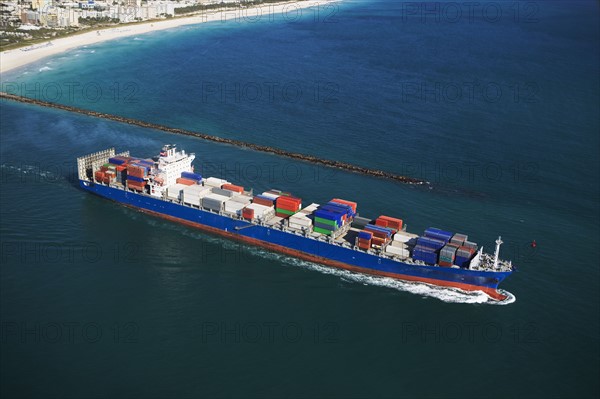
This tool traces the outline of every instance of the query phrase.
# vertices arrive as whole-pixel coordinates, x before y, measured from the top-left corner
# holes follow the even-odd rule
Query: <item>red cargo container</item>
[[[118,165],[117,167],[116,165],[116,170],[119,172],[121,172],[127,168],[126,165]]]
[[[301,199],[299,198],[283,196],[281,196],[276,199],[276,208],[278,208],[290,211],[295,212],[299,211],[301,207]]]
[[[451,267],[453,264],[450,262],[439,261],[438,264],[443,267]]]
[[[95,173],[95,177],[96,181],[101,182],[103,181],[104,177],[104,172],[102,171],[96,171]]]
[[[233,191],[241,194],[242,193],[244,192],[244,187],[236,185],[230,184],[224,184],[220,187],[223,189]]]
[[[261,205],[271,207],[273,206],[273,201],[267,199],[261,198],[255,196],[252,202]]]
[[[127,167],[127,171],[128,175],[136,177],[143,178],[144,176],[144,170],[141,168],[137,166],[133,165],[128,165]]]
[[[242,213],[243,218],[248,220],[252,220],[254,217],[254,209],[248,208],[243,208]]]
[[[338,203],[340,204],[349,205],[352,209],[354,213],[356,213],[357,205],[357,203],[355,202],[345,200],[336,198],[335,198],[330,201],[332,202]]]
[[[376,220],[376,225],[391,228],[396,230],[400,230],[402,229],[403,221],[400,219],[382,215]]]
[[[373,246],[374,245],[380,246],[386,243],[388,239],[377,237],[374,236],[371,241]]]
[[[195,181],[190,179],[180,177],[176,179],[176,183],[181,184],[183,184],[187,186],[195,185],[196,183]]]
[[[146,184],[142,182],[137,182],[129,180],[127,182],[127,187],[138,191],[143,191],[145,187]]]

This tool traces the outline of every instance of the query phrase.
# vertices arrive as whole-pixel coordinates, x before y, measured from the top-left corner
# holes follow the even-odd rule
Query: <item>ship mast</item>
[[[499,254],[501,244],[503,244],[503,240],[502,242],[501,237],[500,235],[496,241],[495,240],[496,246],[494,257],[494,262],[493,266],[496,270],[498,266]]]

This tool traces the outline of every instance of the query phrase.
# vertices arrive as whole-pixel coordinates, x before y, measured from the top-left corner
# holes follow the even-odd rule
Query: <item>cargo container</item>
[[[214,187],[212,190],[213,193],[216,194],[230,198],[238,194],[232,191]]]
[[[202,198],[202,207],[214,211],[218,211],[216,212],[222,211],[225,203],[229,198],[229,197],[218,194],[212,193]]]
[[[419,237],[417,240],[416,245],[419,246],[429,248],[437,251],[441,249],[446,243],[446,242],[436,239],[428,237]]]
[[[176,183],[178,184],[182,184],[188,186],[197,185],[197,182],[194,180],[181,177],[176,179]]]
[[[239,203],[248,204],[252,202],[252,197],[244,195],[237,195],[232,197],[232,201],[239,202]]]
[[[254,209],[253,209],[246,207],[242,209],[242,216],[244,219],[251,220],[254,218]]]
[[[99,182],[102,182],[104,178],[104,172],[102,171],[96,171],[95,174],[95,180]]]
[[[230,182],[224,179],[214,178],[216,177],[210,177],[204,180],[204,185],[216,188],[221,188],[223,184],[230,184]]]
[[[402,230],[403,221],[401,219],[389,217],[390,216],[381,215],[376,219],[375,224],[379,226],[384,227],[390,228],[396,231]]]
[[[221,188],[222,189],[231,191],[241,194],[244,192],[244,187],[238,185],[228,184],[223,184]]]
[[[478,247],[478,245],[476,243],[465,240],[463,246],[464,246],[473,250],[473,251],[477,251]]]
[[[431,228],[426,229],[424,235],[426,237],[432,238],[443,241],[446,243],[449,242],[453,235],[451,232],[444,231],[437,228],[435,228],[431,227]]]
[[[353,219],[351,223],[351,226],[358,229],[364,229],[365,226],[371,223],[371,219],[367,218],[361,217],[357,215]]]
[[[191,172],[182,172],[181,175],[181,177],[195,181],[196,183],[200,183],[202,180],[202,176],[199,174]]]
[[[182,195],[183,189],[188,187],[182,184],[175,184],[173,185],[168,187],[167,190],[167,196],[169,199],[176,200],[180,200],[182,199]]]
[[[335,198],[330,201],[332,202],[350,206],[354,214],[356,214],[357,208],[357,203],[352,201],[342,200],[344,199],[341,199]]]
[[[299,198],[287,196],[279,196],[275,201],[275,205],[277,209],[281,209],[289,211],[293,213],[298,212],[301,208],[301,199]]]
[[[261,193],[261,196],[272,200],[273,202],[281,195],[268,191]]]
[[[455,233],[452,237],[450,241],[453,244],[455,244],[459,246],[462,246],[467,239],[468,237],[467,235],[459,233]]]
[[[129,182],[133,181],[138,182],[140,183],[145,182],[145,179],[140,177],[137,177],[132,175],[128,175],[126,179]]]
[[[264,220],[274,215],[274,208],[265,206],[258,204],[253,203],[246,206],[247,209],[252,209],[254,212],[254,218],[260,220]]]
[[[372,232],[375,237],[386,238],[391,238],[393,232],[392,230],[387,228],[374,225],[367,225],[366,227],[365,225],[365,230]]]
[[[258,204],[265,206],[269,206],[270,207],[274,206],[274,199],[272,199],[266,196],[262,195],[255,195],[252,202]]]
[[[227,213],[233,214],[237,216],[240,216],[242,212],[242,209],[245,208],[245,204],[233,201],[234,200],[230,199],[229,200],[225,202],[224,211]]]
[[[402,258],[407,258],[411,255],[407,249],[390,245],[387,245],[384,250],[385,253],[398,256]]]
[[[373,233],[368,231],[361,231],[358,233],[358,237],[362,239],[371,239],[373,237]]]
[[[426,264],[435,265],[438,261],[437,257],[437,253],[430,248],[424,247],[417,245],[413,250],[413,257],[412,255],[413,260],[426,262]]]
[[[419,237],[418,235],[410,233],[408,233],[404,231],[397,231],[393,236],[393,240],[402,242],[413,245],[416,245],[416,241]]]

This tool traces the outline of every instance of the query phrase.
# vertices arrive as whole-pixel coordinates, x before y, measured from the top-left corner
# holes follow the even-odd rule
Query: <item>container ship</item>
[[[130,156],[129,151],[118,153],[112,148],[77,158],[79,184],[81,188],[105,198],[146,213],[226,237],[312,262],[365,274],[377,275],[466,291],[483,291],[493,300],[501,301],[507,298],[497,287],[513,270],[512,262],[499,259],[501,237],[497,239],[494,255],[487,254],[464,234],[451,232],[432,227],[426,229],[422,235],[409,233],[402,219],[383,215],[373,219],[360,216],[356,202],[335,197],[325,204],[311,203],[306,207],[300,198],[289,193],[274,189],[259,194],[221,178],[204,176],[194,171],[193,162],[196,155],[179,149],[174,145],[165,145],[157,156],[145,159]]]

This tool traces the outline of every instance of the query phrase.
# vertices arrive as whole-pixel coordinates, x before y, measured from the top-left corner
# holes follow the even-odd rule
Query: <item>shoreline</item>
[[[295,11],[340,1],[338,0],[322,0],[317,3],[307,0],[276,3],[271,3],[243,9],[221,9],[195,15],[161,20],[153,20],[138,24],[118,26],[101,29],[34,44],[29,47],[23,47],[0,52],[0,73],[4,73],[43,59],[75,48],[121,38],[175,28],[182,26],[221,21],[221,23],[254,23],[269,15],[286,12],[290,12],[290,22],[298,17]]]

